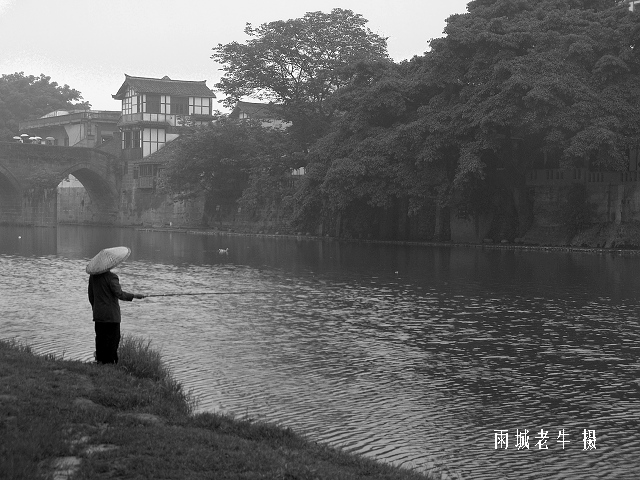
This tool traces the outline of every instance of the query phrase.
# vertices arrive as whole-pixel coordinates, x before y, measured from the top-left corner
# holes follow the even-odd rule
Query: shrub
[[[19,341],[15,338],[9,338],[11,339],[0,340],[0,348],[4,348],[8,350],[15,350],[19,352],[24,353],[33,354],[31,347],[25,343]]]
[[[174,379],[170,370],[163,362],[159,352],[151,348],[151,340],[144,339],[130,335],[125,335],[122,340],[119,347],[119,355],[118,368],[119,368],[136,377],[143,379],[149,379],[159,383],[157,384],[171,396],[177,397],[186,407],[189,414],[194,411],[197,403],[191,392],[185,392],[181,384]]]
[[[141,378],[147,378],[156,381],[162,381],[169,377],[170,373],[163,363],[159,352],[151,349],[151,340],[146,340],[142,338],[127,335],[122,338],[119,348],[119,361],[118,366],[134,376]]]

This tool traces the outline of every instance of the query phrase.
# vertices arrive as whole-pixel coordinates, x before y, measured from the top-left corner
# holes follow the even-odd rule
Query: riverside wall
[[[135,189],[122,190],[120,200],[120,208],[117,215],[116,225],[125,226],[166,227],[193,228],[202,226],[204,211],[204,201],[200,199],[190,200],[174,200],[168,196]],[[87,191],[84,187],[57,188],[58,223],[67,224],[95,224],[99,212]]]
[[[582,247],[621,248],[640,248],[640,181],[613,182],[594,182],[586,184],[587,201],[592,207],[591,223],[574,236],[569,236],[559,217],[558,206],[567,202],[569,185],[539,185],[534,187],[534,222],[522,239],[524,243],[535,245],[568,245]]]
[[[523,209],[530,211],[531,219],[515,238],[495,237],[495,219],[502,206],[494,201],[492,210],[474,218],[460,219],[453,211],[451,219],[451,240],[455,243],[492,243],[509,242],[533,245],[565,245],[610,248],[638,248],[640,244],[640,172],[633,171],[615,172],[590,172],[586,169],[549,169],[529,172],[525,186],[512,189],[514,207],[521,219],[526,215],[519,215]],[[570,236],[566,225],[562,223],[561,208],[567,204],[570,190],[573,184],[584,184],[588,202],[591,206],[590,224],[575,236]]]
[[[495,234],[495,224],[501,210],[495,201],[493,211],[472,218],[461,219],[453,209],[449,216],[450,239],[453,243],[476,244],[487,243],[521,243],[531,245],[594,247],[609,248],[640,248],[640,176],[634,172],[591,174],[585,171],[552,171],[544,175],[532,175],[525,186],[513,190],[514,210],[528,209],[532,212],[530,224],[514,238],[501,238]],[[300,233],[291,231],[278,216],[260,222],[251,221],[233,205],[206,205],[203,198],[176,200],[153,189],[138,188],[137,182],[129,175],[123,175],[116,225],[145,227],[202,228],[251,233]],[[58,223],[93,224],[99,216],[86,190],[81,187],[58,189]],[[571,184],[585,183],[589,203],[593,205],[592,224],[572,238],[568,238],[567,228],[562,223],[559,212],[562,205],[566,203]],[[335,233],[319,231],[311,234]],[[527,205],[523,206],[525,196]]]
[[[290,233],[277,217],[260,222],[249,221],[236,207],[228,206],[219,207],[214,205],[207,208],[203,197],[179,200],[165,194],[158,193],[153,190],[136,188],[133,182],[129,185],[125,185],[121,193],[116,225],[152,228],[212,228],[228,231],[239,231],[257,233],[267,231]],[[85,187],[66,187],[57,189],[58,224],[95,224],[100,212]]]

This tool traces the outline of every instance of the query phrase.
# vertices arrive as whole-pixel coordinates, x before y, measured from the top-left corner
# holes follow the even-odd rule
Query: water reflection
[[[640,332],[636,302],[638,258],[572,253],[525,252],[460,248],[430,248],[239,237],[223,237],[97,228],[63,227],[56,229],[1,229],[0,234],[0,304],[3,310],[2,337],[22,337],[43,352],[65,352],[67,357],[89,360],[93,341],[84,269],[87,260],[103,247],[128,244],[134,252],[120,274],[124,289],[157,293],[200,291],[270,291],[244,295],[155,298],[123,305],[123,331],[149,337],[160,347],[181,381],[198,393],[202,409],[222,410],[283,423],[343,448],[422,469],[436,467],[449,478],[635,478],[639,466]],[[509,450],[494,450],[495,429],[508,429],[512,435]],[[530,430],[530,450],[515,450],[516,428]],[[583,452],[582,431],[597,430],[597,450]],[[535,448],[540,428],[548,432],[548,451]],[[563,451],[556,438],[563,428],[570,442]],[[229,248],[229,255],[218,255],[218,248]]]

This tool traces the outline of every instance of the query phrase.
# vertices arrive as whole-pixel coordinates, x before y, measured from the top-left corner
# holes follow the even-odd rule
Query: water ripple
[[[0,295],[2,338],[19,337],[40,351],[89,362],[93,351],[93,325],[86,295],[85,261],[98,249],[98,239],[105,235],[112,244],[131,244],[134,253],[120,273],[124,290],[156,293],[204,291],[267,291],[272,293],[219,296],[158,297],[122,304],[123,332],[151,338],[181,382],[199,396],[201,409],[223,411],[291,426],[321,441],[422,471],[436,469],[442,478],[496,479],[635,478],[640,465],[640,324],[635,293],[640,287],[635,276],[640,259],[578,255],[483,251],[471,249],[413,249],[253,239],[157,234],[116,230],[97,235],[91,230],[58,229],[58,249],[49,251],[54,241],[43,240],[45,246],[27,251],[13,240],[0,243]],[[530,430],[530,450],[515,450],[516,429]],[[494,430],[510,431],[510,449],[494,449]],[[583,451],[583,430],[597,431],[597,450]],[[537,450],[535,437],[542,429],[548,431],[548,450]],[[563,428],[570,442],[563,451],[555,439]],[[231,247],[228,259],[217,258],[217,248]]]

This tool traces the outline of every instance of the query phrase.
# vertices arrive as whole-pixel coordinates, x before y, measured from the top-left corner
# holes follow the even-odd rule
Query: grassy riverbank
[[[0,478],[10,480],[57,479],[90,479],[135,478],[188,480],[193,479],[394,479],[405,480],[426,478],[421,475],[341,452],[315,443],[287,429],[248,420],[240,420],[217,414],[193,414],[194,400],[164,367],[160,357],[144,340],[128,338],[121,347],[119,366],[104,366],[34,355],[27,346],[0,340]]]

